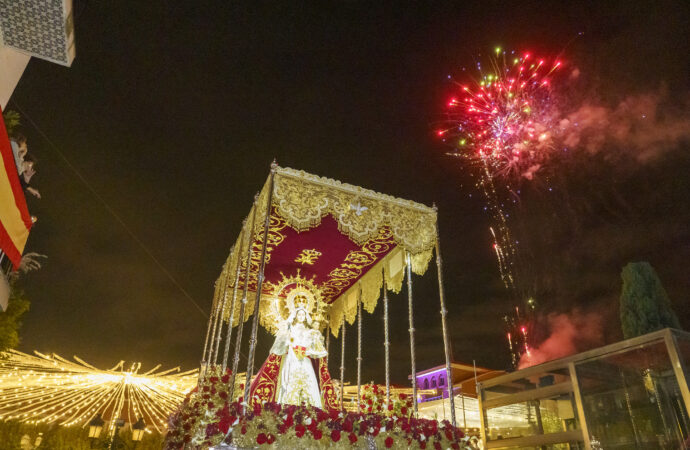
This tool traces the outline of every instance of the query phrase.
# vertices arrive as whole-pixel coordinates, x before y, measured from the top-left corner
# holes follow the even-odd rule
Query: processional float
[[[264,187],[256,196],[249,214],[216,282],[212,310],[208,323],[201,368],[202,372],[210,365],[221,365],[223,371],[228,367],[233,328],[237,327],[232,362],[233,377],[238,371],[243,328],[239,325],[251,319],[246,381],[253,377],[258,324],[275,334],[279,322],[286,319],[289,308],[286,301],[291,289],[314,289],[316,295],[314,311],[323,329],[337,337],[357,321],[358,342],[357,363],[358,398],[361,390],[361,325],[362,309],[372,314],[382,292],[384,330],[386,397],[390,397],[388,314],[389,308],[388,291],[400,292],[405,277],[407,287],[412,383],[415,413],[417,408],[415,349],[412,273],[424,275],[435,249],[447,379],[452,381],[451,366],[452,352],[447,323],[436,207],[430,207],[293,169],[280,167],[274,163]],[[345,376],[344,339],[342,339],[340,374],[341,393]],[[452,384],[448,382],[451,422],[456,424]],[[249,398],[250,382],[244,386],[244,399]],[[224,346],[221,361],[220,352],[223,340]]]
[[[327,349],[331,333],[336,338],[357,321],[357,409],[362,407],[362,311],[373,312],[381,296],[383,301],[383,342],[385,354],[385,403],[391,403],[389,339],[389,291],[399,293],[406,278],[412,381],[413,418],[417,412],[417,398],[412,274],[424,275],[435,250],[447,379],[452,380],[451,367],[452,351],[447,324],[436,208],[397,198],[293,169],[280,167],[273,163],[267,180],[258,194],[216,282],[212,308],[208,323],[200,372],[200,386],[208,379],[217,380],[222,373],[229,386],[231,399],[239,398],[246,410],[261,402],[283,403],[277,400],[288,379],[277,374],[294,355],[300,360],[311,351],[319,377],[319,388],[324,393],[322,410],[344,409],[342,394],[333,402],[332,395],[342,393],[345,380],[345,339],[341,339],[339,386],[333,386],[326,369],[322,374],[323,360],[316,365],[325,330]],[[259,324],[277,337],[272,351],[253,382]],[[244,387],[235,381],[239,367],[244,322],[251,323]],[[313,349],[306,344],[290,346],[301,335],[294,330],[307,330],[309,324],[316,331]],[[448,392],[452,426],[456,424],[452,383],[448,382]]]

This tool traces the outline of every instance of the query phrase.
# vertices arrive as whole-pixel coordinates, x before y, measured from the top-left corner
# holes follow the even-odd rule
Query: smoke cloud
[[[550,335],[538,346],[523,355],[519,362],[518,368],[521,369],[539,364],[599,346],[604,344],[604,334],[603,329],[604,319],[602,315],[591,312],[585,313],[574,309],[571,313],[554,313],[547,315],[545,319]]]
[[[625,156],[635,158],[638,162],[645,163],[675,148],[682,142],[690,139],[690,116],[687,108],[678,109],[671,106],[665,95],[658,94],[631,95],[614,107],[587,102],[565,116],[558,122],[559,137],[565,147],[574,151],[583,150],[593,155],[604,150],[619,149]]]

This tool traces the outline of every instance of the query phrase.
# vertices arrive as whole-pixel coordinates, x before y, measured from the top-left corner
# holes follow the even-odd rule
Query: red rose
[[[421,450],[425,450],[426,448],[426,441],[422,441],[418,443],[419,446]]]
[[[221,398],[226,399],[227,399],[228,395],[226,392],[220,392],[219,395]]]
[[[267,442],[268,439],[265,433],[260,433],[257,435],[256,442],[260,445],[261,445]]]
[[[390,437],[387,437],[384,443],[386,448],[391,448],[394,442],[392,437],[388,436]]]
[[[457,443],[452,443],[451,446],[454,450],[459,450],[460,447],[459,446]]]
[[[356,435],[354,433],[350,433],[348,437],[351,444],[352,444],[356,443],[358,439]]]
[[[234,422],[235,418],[231,416],[226,416],[222,417],[218,424],[219,430],[225,434],[229,431],[229,428],[233,422]]]
[[[274,443],[276,439],[274,435],[273,434],[269,434],[267,437],[267,442],[269,445]]]
[[[393,409],[393,404],[391,403],[389,403],[387,409],[389,410],[387,411],[392,411]]]
[[[442,450],[441,444],[437,441],[434,441],[434,446],[435,450]]]
[[[312,432],[314,439],[318,440],[322,438],[323,434],[321,430],[317,429],[315,430],[312,431]]]
[[[331,435],[331,440],[334,442],[338,442],[341,438],[341,432],[338,430],[332,430]]]
[[[367,403],[367,404],[371,406],[372,404],[373,406],[373,403],[371,399],[369,399]]]
[[[345,420],[343,423],[342,427],[344,431],[351,432],[353,429],[353,424],[351,420]]]
[[[402,407],[401,410],[401,412],[403,415],[407,415],[408,410],[407,407]]]
[[[399,395],[399,399],[401,400],[405,400],[407,397],[407,395],[403,393],[400,393]]]
[[[247,430],[246,426],[242,426],[241,431],[242,434],[246,434]]]
[[[296,436],[301,438],[304,434],[306,430],[306,428],[301,424],[297,424],[295,427]]]
[[[230,376],[229,374],[225,374],[221,379],[223,383],[228,383],[230,378]]]
[[[454,440],[453,439],[453,436],[452,431],[448,428],[447,427],[444,431],[446,439],[447,439],[450,441]]]

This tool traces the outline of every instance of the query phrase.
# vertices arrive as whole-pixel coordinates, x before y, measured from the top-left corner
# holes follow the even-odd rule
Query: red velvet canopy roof
[[[423,273],[435,244],[436,211],[432,208],[290,169],[274,167],[273,194],[269,195],[271,183],[267,182],[252,210],[216,284],[215,300],[225,301],[225,319],[231,315],[233,302],[237,313],[240,302],[232,299],[240,298],[247,278],[249,293],[245,321],[252,312],[260,265],[266,211],[270,213],[262,298],[286,294],[276,288],[289,276],[309,281],[319,293],[321,301],[329,311],[331,327],[341,323],[344,316],[351,322],[351,312],[357,301],[364,303],[367,310],[372,310],[378,298],[382,277],[386,276],[389,289],[399,289],[405,262],[402,257],[407,253],[414,272]],[[251,235],[251,258],[247,277],[247,235]],[[238,314],[234,314],[234,323],[238,321]],[[354,289],[358,289],[357,295],[351,295]]]

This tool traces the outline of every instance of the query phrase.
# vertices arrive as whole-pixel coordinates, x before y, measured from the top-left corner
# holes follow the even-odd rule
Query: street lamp
[[[89,433],[88,437],[94,439],[99,437],[101,432],[103,428],[104,421],[99,413],[97,416],[92,419],[89,423]]]
[[[143,437],[146,427],[143,417],[140,417],[136,423],[132,427],[132,441],[134,441],[136,447],[137,443],[141,441]]]
[[[105,423],[100,414],[99,414],[89,422],[89,432],[88,436],[91,440],[91,448],[97,438],[98,439],[102,431],[104,423]]]

